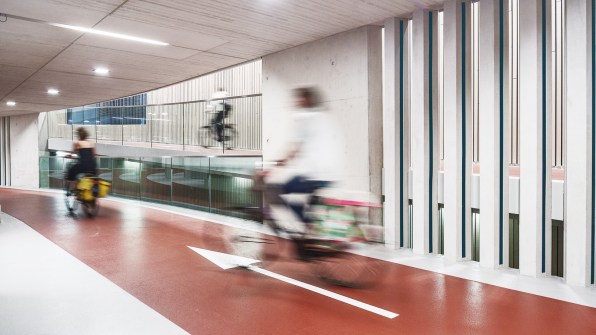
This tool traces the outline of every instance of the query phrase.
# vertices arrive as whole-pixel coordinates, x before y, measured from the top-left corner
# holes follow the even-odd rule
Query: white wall
[[[266,56],[262,59],[263,77],[263,156],[265,160],[273,160],[283,154],[284,144],[291,129],[291,115],[293,107],[291,93],[291,89],[301,85],[316,85],[322,93],[325,106],[337,118],[345,140],[342,152],[342,160],[346,162],[344,171],[338,171],[338,177],[342,178],[345,187],[361,191],[370,191],[379,194],[381,189],[382,139],[381,44],[381,28],[376,26],[366,26]]]
[[[26,187],[35,188],[39,187],[39,147],[38,136],[39,132],[38,125],[38,114],[31,114],[20,116],[10,116],[10,137],[11,159],[11,186],[16,187]]]

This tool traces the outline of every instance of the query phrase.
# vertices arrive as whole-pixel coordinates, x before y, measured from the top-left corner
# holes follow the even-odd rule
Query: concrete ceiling
[[[410,15],[417,7],[434,7],[441,4],[444,0],[0,0],[0,12],[8,15],[0,18],[0,37],[0,116],[34,113],[84,105],[130,95],[158,88],[288,48],[361,26],[378,22],[388,17]],[[150,45],[95,35],[53,26],[47,23],[58,23],[132,35],[167,42],[168,46]],[[108,76],[96,76],[91,70],[99,66],[110,68]],[[49,88],[61,90],[59,95],[51,96],[46,93]],[[8,100],[16,101],[16,106],[6,106]]]

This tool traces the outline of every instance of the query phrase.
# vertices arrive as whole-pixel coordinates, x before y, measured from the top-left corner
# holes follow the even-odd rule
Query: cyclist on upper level
[[[226,101],[230,96],[228,92],[223,89],[225,88],[219,87],[217,91],[213,93],[209,101],[209,105],[211,105],[213,109],[212,113],[216,114],[211,121],[211,125],[215,127],[218,142],[224,141],[223,135],[224,125],[224,118],[228,117],[228,115],[231,109],[231,105]]]
[[[78,161],[69,167],[66,178],[67,182],[68,190],[73,189],[78,174],[84,173],[96,175],[97,166],[95,156],[95,143],[88,140],[89,135],[85,128],[81,127],[77,129],[77,134],[78,140],[74,142],[72,152],[78,156]]]

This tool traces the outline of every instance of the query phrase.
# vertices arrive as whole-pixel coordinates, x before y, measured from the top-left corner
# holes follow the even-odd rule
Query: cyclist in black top
[[[214,111],[210,112],[215,114],[211,121],[212,127],[215,127],[215,132],[217,136],[217,141],[220,142],[224,140],[223,132],[224,130],[224,118],[228,117],[231,110],[231,105],[225,100],[229,97],[229,93],[224,90],[221,86],[217,91],[213,93],[209,103],[212,107]]]
[[[68,190],[73,189],[78,174],[85,173],[95,175],[97,174],[97,166],[95,158],[95,144],[92,142],[87,140],[88,136],[88,132],[83,128],[81,127],[77,129],[77,135],[79,140],[74,143],[73,147],[73,151],[78,157],[78,162],[70,166],[67,173],[67,178]]]

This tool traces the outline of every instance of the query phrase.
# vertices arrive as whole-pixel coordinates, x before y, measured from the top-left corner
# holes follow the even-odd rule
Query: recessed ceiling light
[[[63,28],[79,31],[87,33],[105,36],[123,39],[139,42],[157,45],[166,46],[170,44],[163,42],[155,40],[149,39],[128,35],[110,32],[94,29],[68,25],[56,23],[49,23],[50,25]]]
[[[14,101],[8,101],[7,100],[6,105],[11,106],[15,106],[16,104],[16,102]]]
[[[54,89],[48,89],[47,93],[51,95],[58,95],[59,91],[60,90]]]
[[[105,68],[96,68],[92,71],[95,71],[93,72],[99,75],[105,75],[109,73],[109,69]]]

